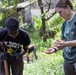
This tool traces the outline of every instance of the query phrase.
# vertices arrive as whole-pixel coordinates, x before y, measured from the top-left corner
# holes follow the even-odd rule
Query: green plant
[[[76,11],[76,0],[73,0],[74,11],[75,9]]]
[[[64,20],[60,17],[58,16],[60,15],[56,14],[51,18],[49,19],[51,20],[47,21],[46,26],[47,24],[47,29],[51,31],[55,31],[56,33],[59,32],[60,32],[61,25],[63,21]]]
[[[38,53],[39,59],[38,60],[34,60],[34,61],[29,63],[28,65],[27,62],[24,66],[24,75],[64,75],[63,68],[63,64],[62,51],[52,54],[48,55],[43,52],[39,51]]]
[[[41,26],[42,26],[41,21],[41,19],[37,17],[32,16],[34,17],[31,18],[35,21],[34,28],[40,30]]]

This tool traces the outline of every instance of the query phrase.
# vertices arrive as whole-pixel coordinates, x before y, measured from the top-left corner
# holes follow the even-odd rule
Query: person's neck
[[[68,19],[68,21],[72,20],[75,14],[75,12],[74,11],[70,11]]]

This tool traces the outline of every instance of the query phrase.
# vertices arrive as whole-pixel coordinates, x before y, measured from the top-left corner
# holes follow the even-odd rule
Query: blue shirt
[[[67,21],[67,20],[63,23],[62,28],[62,40],[66,39],[65,40],[65,41],[69,41],[76,40],[76,13],[71,21]],[[66,47],[65,47],[63,52],[63,56],[66,61],[70,63],[76,62],[76,47],[68,46]]]

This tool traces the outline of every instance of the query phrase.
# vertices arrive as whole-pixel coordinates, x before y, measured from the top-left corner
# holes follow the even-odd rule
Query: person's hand
[[[13,58],[13,56],[17,57],[15,56],[20,57],[23,55],[20,53],[15,52],[14,54],[10,54]]]
[[[0,59],[4,59],[3,60],[7,59],[7,54],[5,53],[0,53]]]
[[[22,57],[22,54],[20,53],[16,53],[16,59],[18,59]]]
[[[56,47],[60,50],[64,48],[64,46],[65,48],[67,43],[64,41],[58,40],[57,39],[55,43],[54,41],[54,46]]]
[[[56,49],[54,48],[48,48],[46,52],[44,53],[48,54],[52,54],[52,53],[56,52]]]
[[[22,57],[22,54],[20,53],[15,52],[14,54],[9,54],[13,57],[20,58]]]
[[[21,57],[22,57],[22,54],[20,53],[16,53],[16,56]]]

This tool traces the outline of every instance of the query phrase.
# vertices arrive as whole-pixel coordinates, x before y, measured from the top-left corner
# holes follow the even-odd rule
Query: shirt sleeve
[[[28,34],[26,34],[24,45],[28,46],[29,45],[31,41],[30,42],[30,38]]]
[[[22,37],[23,43],[24,46],[28,46],[29,45],[31,41],[30,40],[29,34],[25,31],[21,34],[24,34],[20,37]]]
[[[65,27],[65,21],[62,25],[61,29],[61,33],[62,37],[61,35],[61,40],[64,40],[65,39],[64,35]]]

